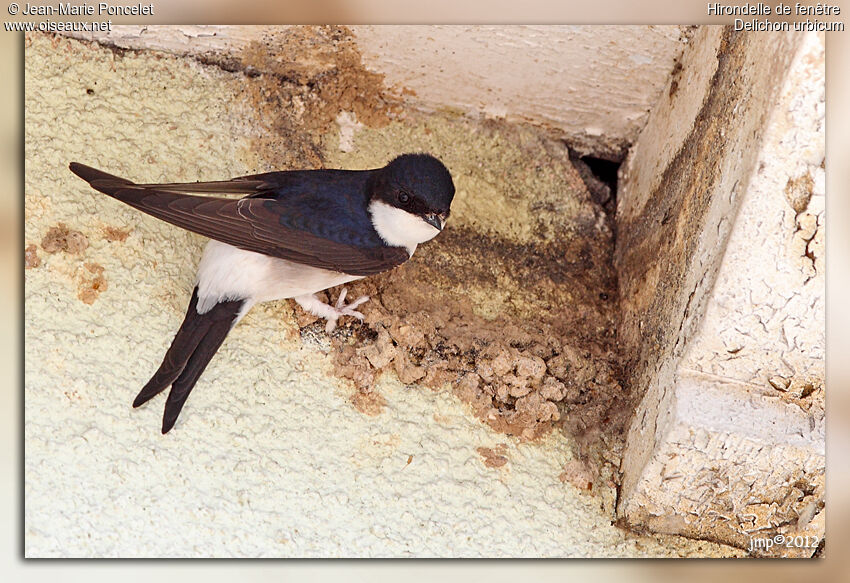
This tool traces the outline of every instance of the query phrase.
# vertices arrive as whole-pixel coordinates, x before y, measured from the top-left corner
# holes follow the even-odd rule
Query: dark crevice
[[[589,191],[592,199],[596,204],[600,205],[609,216],[613,215],[616,209],[617,180],[620,163],[591,155],[581,155],[570,148],[570,159]]]

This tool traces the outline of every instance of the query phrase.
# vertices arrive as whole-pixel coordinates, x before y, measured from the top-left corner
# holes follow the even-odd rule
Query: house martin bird
[[[346,305],[344,288],[334,306],[324,303],[314,294],[329,288],[392,269],[408,260],[419,245],[435,237],[446,224],[455,190],[450,173],[440,161],[429,154],[403,154],[379,169],[355,171],[333,170],[278,171],[215,182],[138,184],[74,162],[69,169],[97,190],[157,218],[210,238],[203,254],[186,316],[156,373],[141,390],[132,405],[138,407],[170,386],[163,417],[162,434],[170,431],[197,380],[231,329],[255,303],[292,297],[304,309],[327,320],[326,330],[332,331],[341,316],[364,317],[356,308],[370,299],[366,295]],[[218,194],[244,195],[239,199],[210,196]]]

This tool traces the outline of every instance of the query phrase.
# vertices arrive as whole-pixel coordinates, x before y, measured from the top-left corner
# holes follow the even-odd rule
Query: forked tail
[[[133,407],[139,407],[169,386],[171,387],[165,406],[161,433],[166,433],[173,427],[180,412],[195,384],[235,323],[244,304],[244,300],[234,300],[217,303],[213,308],[202,314],[197,312],[198,288],[195,287],[185,318],[159,368],[150,380],[142,389],[133,402]]]

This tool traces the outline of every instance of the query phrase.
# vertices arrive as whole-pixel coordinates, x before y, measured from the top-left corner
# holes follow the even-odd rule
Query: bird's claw
[[[334,313],[327,318],[327,323],[325,328],[327,333],[332,332],[336,327],[338,319],[343,316],[352,316],[362,321],[366,317],[360,312],[354,309],[369,300],[369,296],[363,296],[349,304],[345,304],[344,301],[347,295],[347,288],[343,288],[335,305],[332,309]]]

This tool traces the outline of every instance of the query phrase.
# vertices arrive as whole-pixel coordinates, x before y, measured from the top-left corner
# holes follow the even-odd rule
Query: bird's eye
[[[400,192],[397,197],[399,202],[403,204],[407,204],[410,200],[410,196],[406,193],[404,192]]]

